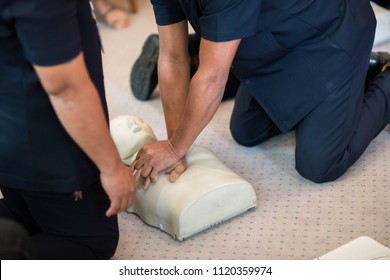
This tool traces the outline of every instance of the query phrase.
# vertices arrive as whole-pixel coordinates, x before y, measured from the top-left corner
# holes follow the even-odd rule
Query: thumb
[[[183,165],[178,165],[177,167],[172,170],[169,174],[169,181],[172,183],[176,182],[176,181],[185,170],[187,168]]]

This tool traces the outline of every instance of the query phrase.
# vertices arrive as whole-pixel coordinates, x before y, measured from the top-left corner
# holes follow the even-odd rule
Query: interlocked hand
[[[163,141],[158,141],[151,144],[147,144],[142,147],[138,153],[136,158],[131,167],[135,172],[135,178],[137,182],[141,176],[145,179],[144,182],[144,188],[147,188],[151,182],[156,182],[158,175],[169,170],[174,181],[181,174],[179,170],[183,169],[183,163],[179,169],[175,169],[179,167],[180,157],[176,152],[174,148],[169,140]]]

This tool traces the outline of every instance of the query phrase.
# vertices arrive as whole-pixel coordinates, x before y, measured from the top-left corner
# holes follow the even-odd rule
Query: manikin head
[[[256,206],[256,193],[251,185],[229,169],[208,149],[195,145],[185,154],[188,165],[186,170],[174,184],[169,182],[168,174],[161,174],[157,182],[153,183],[153,186],[146,189],[142,189],[143,183],[142,176],[138,183],[134,203],[127,211],[136,214],[147,224],[159,228],[168,233],[176,239],[181,240],[242,213]],[[130,165],[141,147],[145,144],[156,141],[156,137],[150,127],[134,116],[120,116],[111,120],[111,134],[118,149],[123,162]]]
[[[133,160],[134,160],[137,153],[141,148],[144,144],[148,144],[156,141],[156,137],[151,127],[146,124],[139,118],[135,116],[127,115],[122,115],[112,119],[110,122],[110,132],[114,142],[119,152],[120,156],[125,163],[130,165]]]

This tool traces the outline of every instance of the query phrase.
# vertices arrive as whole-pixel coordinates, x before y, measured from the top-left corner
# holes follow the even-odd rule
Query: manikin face
[[[156,138],[150,126],[146,124],[139,118],[135,116],[127,115],[123,115],[115,118],[110,121],[110,129],[111,135],[122,159],[123,160],[135,156],[144,144],[148,144],[156,141]]]

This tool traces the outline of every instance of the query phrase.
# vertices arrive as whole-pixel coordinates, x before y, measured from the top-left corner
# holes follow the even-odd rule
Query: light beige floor
[[[228,123],[233,100],[223,103],[213,120],[195,142],[213,150],[229,167],[254,185],[258,199],[258,207],[255,209],[181,242],[176,241],[160,230],[146,225],[134,214],[123,213],[119,215],[121,233],[120,242],[114,259],[312,259],[322,255],[362,235],[369,236],[390,248],[390,195],[389,191],[390,187],[390,132],[387,128],[373,141],[361,158],[348,172],[337,181],[320,185],[314,184],[300,177],[294,169],[294,133],[281,135],[261,145],[251,148],[241,147],[234,143],[229,133]],[[139,116],[154,129],[158,138],[165,138],[165,131],[161,104],[157,92],[152,100],[145,102],[138,101],[132,95],[129,85],[129,74],[132,65],[139,54],[145,39],[149,34],[157,32],[149,1],[139,1],[139,12],[131,17],[131,27],[121,31],[113,31],[102,25],[100,26],[103,43],[105,47],[104,61],[106,86],[111,117],[124,114],[131,114]],[[390,43],[378,49],[390,51]]]
[[[314,259],[362,235],[369,236],[390,248],[390,131],[388,127],[374,140],[360,159],[348,172],[337,181],[320,185],[314,184],[300,177],[294,169],[294,134],[290,133],[276,137],[259,146],[251,148],[241,147],[234,143],[229,133],[228,124],[233,101],[223,103],[212,121],[195,142],[214,151],[224,163],[254,186],[258,199],[257,208],[181,242],[176,241],[160,230],[146,225],[135,215],[126,213],[119,214],[120,228],[120,242],[113,259],[301,259]],[[152,10],[148,1],[138,0],[139,13],[131,15],[132,25],[127,30],[114,31],[101,24],[99,26],[105,50],[104,56],[105,78],[107,97],[111,118],[124,114],[137,115],[152,127],[158,138],[164,138],[165,132],[162,109],[157,91],[152,100],[145,102],[138,101],[132,95],[129,84],[129,75],[131,67],[138,55],[147,36],[156,31]],[[375,50],[390,51],[390,42],[376,48]]]

